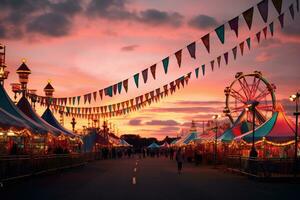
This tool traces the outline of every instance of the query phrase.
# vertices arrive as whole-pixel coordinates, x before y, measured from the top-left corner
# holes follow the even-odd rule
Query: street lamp
[[[22,93],[23,96],[27,95],[26,94],[28,79],[30,73],[31,75],[31,71],[26,64],[26,60],[24,59],[22,59],[22,63],[19,68],[18,68],[16,72],[19,76],[19,81],[21,85]]]
[[[295,142],[294,159],[294,176],[298,175],[297,174],[297,162],[298,158],[297,160],[298,154],[297,156],[298,151],[297,153],[298,147],[298,117],[300,113],[299,114],[298,106],[300,97],[300,93],[298,92],[295,94],[291,95],[289,99],[294,102],[295,102],[296,106],[296,112],[294,112],[295,117],[296,116],[295,138]]]
[[[215,135],[214,150],[214,162],[216,166],[217,163],[217,140],[218,134],[217,136],[218,130],[218,120],[220,117],[220,115],[216,114],[217,115],[213,115],[212,117],[215,121],[216,126],[215,131]]]
[[[74,117],[73,116],[71,124],[72,126],[72,130],[74,133],[75,129],[75,126],[77,122],[76,122]],[[85,127],[84,128],[85,130]]]
[[[257,101],[250,101],[247,108],[245,109],[251,110],[253,115],[252,120],[253,125],[251,126],[253,126],[252,137],[252,146],[250,152],[250,157],[252,158],[256,158],[258,154],[255,147],[255,120],[256,106],[258,106],[259,102]]]

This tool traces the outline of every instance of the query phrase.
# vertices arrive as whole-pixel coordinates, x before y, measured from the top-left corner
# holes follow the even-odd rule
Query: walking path
[[[85,167],[73,169],[56,174],[42,176],[20,181],[19,183],[9,184],[0,189],[1,197],[6,197],[11,200],[16,199],[61,199],[65,200],[70,199],[74,200],[79,199],[83,200],[94,199],[124,199],[154,200],[198,199],[267,199],[284,199],[300,197],[300,184],[278,183],[265,183],[249,180],[245,177],[224,172],[205,166],[200,166],[196,167],[191,164],[184,164],[182,174],[178,175],[175,161],[171,161],[165,158],[151,158],[141,159],[131,158],[133,159],[111,160],[107,160],[90,163]]]

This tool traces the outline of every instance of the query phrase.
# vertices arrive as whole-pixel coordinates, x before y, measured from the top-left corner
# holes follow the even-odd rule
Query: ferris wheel
[[[235,80],[231,84],[230,86],[225,88],[224,92],[226,97],[225,107],[223,112],[227,115],[232,123],[236,122],[238,119],[242,118],[249,122],[253,122],[253,116],[255,116],[255,124],[260,125],[272,117],[276,107],[275,89],[276,89],[275,85],[270,83],[263,77],[261,72],[257,71],[249,74],[243,74],[242,72],[238,72],[235,76]],[[248,108],[255,104],[255,106],[252,106],[252,110]]]

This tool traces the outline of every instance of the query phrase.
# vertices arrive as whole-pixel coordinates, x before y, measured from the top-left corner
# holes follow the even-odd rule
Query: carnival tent
[[[264,138],[268,141],[276,143],[282,143],[294,140],[295,134],[295,126],[286,116],[281,105],[278,105],[276,110],[277,110],[270,119],[260,126],[255,129],[254,138],[255,142],[262,140]],[[242,140],[248,143],[252,142],[253,132],[254,131],[250,131],[236,138],[233,140],[238,142]]]
[[[30,130],[30,127],[22,120],[10,114],[1,108],[0,109],[0,130],[8,131],[9,130],[23,130],[27,129]]]
[[[51,133],[56,136],[58,136],[63,133],[63,134],[67,134],[54,127],[47,123],[47,122],[37,115],[37,114],[32,108],[30,104],[27,99],[23,96],[19,101],[17,104],[17,107],[26,115],[31,119],[42,126]]]
[[[249,123],[245,121],[244,121],[240,124],[236,124],[232,127],[228,129],[219,137],[218,136],[218,141],[225,142],[231,142],[234,138],[239,136],[249,131]]]
[[[160,147],[164,148],[168,148],[170,145],[165,141]]]
[[[192,132],[183,140],[183,144],[186,145],[193,141],[197,139],[198,135],[198,133],[196,132]]]
[[[133,146],[131,145],[123,139],[120,139],[119,145],[124,147],[128,147]]]
[[[48,129],[45,128],[34,121],[28,117],[21,111],[19,110],[11,100],[4,89],[2,85],[0,85],[0,108],[1,108],[8,113],[16,118],[17,118],[23,121],[29,128],[30,126],[30,131],[37,134],[46,134],[48,133]]]
[[[159,148],[160,146],[156,143],[154,142],[147,147],[147,148],[151,148],[149,149],[154,148]]]
[[[47,122],[49,124],[58,129],[67,134],[71,137],[75,137],[78,135],[70,131],[65,128],[58,122],[49,108],[47,108],[44,112],[41,118]]]

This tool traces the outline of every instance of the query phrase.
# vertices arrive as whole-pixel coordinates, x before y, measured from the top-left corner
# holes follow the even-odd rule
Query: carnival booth
[[[276,110],[271,119],[270,119],[260,126],[255,129],[254,134],[254,140],[256,149],[258,152],[258,156],[262,158],[271,158],[269,157],[283,158],[292,157],[294,150],[295,126],[293,122],[286,116],[282,106],[278,103]],[[248,156],[252,145],[253,131],[248,132],[235,138],[230,146],[240,151],[241,156]]]

